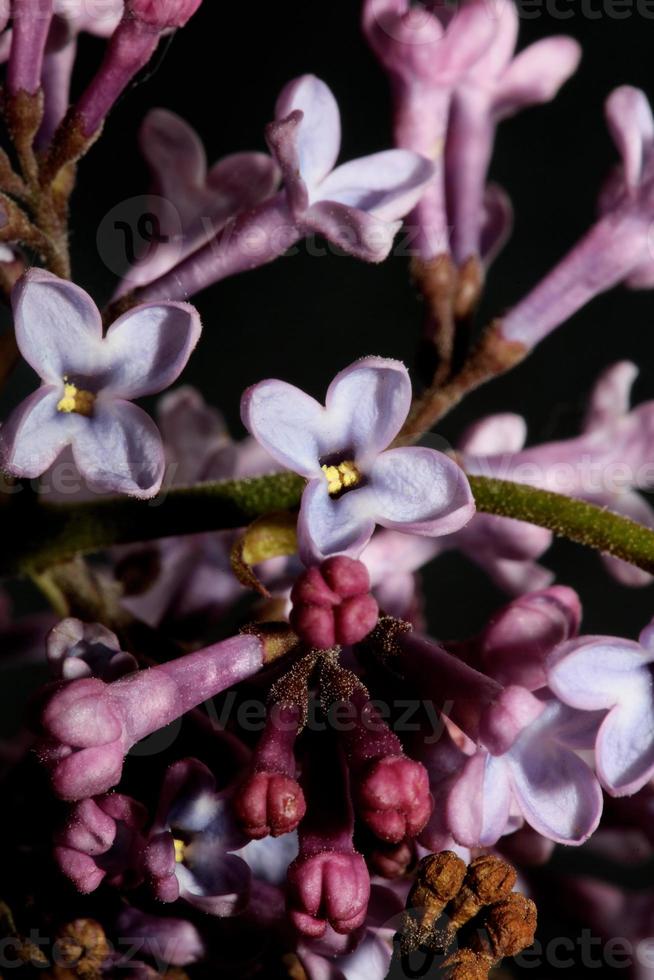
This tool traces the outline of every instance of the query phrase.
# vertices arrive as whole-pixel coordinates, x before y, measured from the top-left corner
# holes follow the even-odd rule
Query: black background
[[[136,134],[146,110],[161,104],[183,115],[201,133],[210,161],[237,150],[264,149],[263,127],[271,118],[277,93],[288,80],[307,71],[317,74],[333,88],[343,113],[343,160],[391,146],[390,100],[386,79],[361,37],[357,1],[222,4],[206,0],[193,22],[164,46],[154,68],[131,88],[111,115],[102,138],[81,166],[72,214],[74,278],[102,303],[110,296],[115,281],[98,244],[98,227],[111,208],[147,190],[148,176],[137,149]],[[532,109],[501,125],[491,175],[509,191],[517,218],[512,239],[492,269],[482,313],[490,318],[517,301],[592,223],[598,190],[616,155],[603,121],[603,101],[614,86],[630,82],[654,96],[654,4],[639,10],[632,5],[558,0],[558,7],[529,5],[522,18],[520,46],[552,33],[570,33],[584,45],[581,67],[553,104]],[[204,319],[204,335],[183,379],[200,387],[208,401],[223,409],[236,436],[242,435],[237,409],[242,388],[264,377],[282,377],[320,396],[334,373],[359,356],[373,353],[402,358],[411,365],[421,329],[422,311],[409,280],[407,259],[392,258],[377,268],[340,256],[310,257],[302,247],[299,254],[210,288],[195,299]],[[521,367],[468,398],[444,423],[440,433],[451,443],[471,420],[491,412],[514,411],[528,416],[531,443],[575,434],[588,390],[601,369],[616,359],[633,359],[640,368],[636,400],[654,398],[654,296],[617,289],[593,302],[545,342]],[[654,589],[625,589],[606,576],[597,557],[573,545],[557,544],[545,561],[558,571],[559,580],[578,589],[585,604],[584,632],[614,632],[632,636],[654,615]],[[431,630],[438,637],[460,637],[475,631],[504,599],[476,568],[456,556],[445,556],[425,572]],[[89,78],[102,50],[101,42],[84,37],[75,81],[77,90]],[[33,375],[22,366],[3,395],[3,407],[10,407],[33,386]],[[568,851],[558,867],[594,861]]]
[[[333,88],[343,113],[343,160],[391,146],[390,102],[386,77],[365,44],[359,26],[360,4],[349,0],[320,4],[288,0],[284,3],[227,4],[206,0],[192,22],[163,47],[154,67],[132,87],[111,115],[102,138],[82,164],[73,209],[73,254],[76,279],[100,301],[108,298],[114,279],[98,249],[97,229],[110,209],[147,189],[149,179],[136,145],[137,128],[148,109],[159,104],[180,113],[198,130],[211,161],[236,150],[264,149],[263,128],[272,115],[276,95],[287,80],[306,72],[316,73]],[[592,222],[598,190],[616,155],[603,120],[603,101],[614,86],[628,82],[654,95],[654,6],[596,0],[536,3],[522,7],[520,47],[552,33],[570,33],[584,45],[581,68],[553,103],[526,111],[501,125],[491,175],[508,190],[516,208],[513,238],[492,269],[481,317],[495,315],[519,299]],[[242,388],[263,377],[279,376],[321,395],[334,373],[358,356],[377,353],[413,361],[423,313],[409,281],[407,259],[395,257],[376,267],[335,255],[312,257],[301,247],[300,253],[214,286],[195,299],[204,319],[204,335],[183,379],[200,386],[207,399],[224,411],[235,434],[241,433],[237,409]],[[588,389],[603,366],[626,357],[639,364],[636,400],[653,397],[654,297],[619,288],[593,302],[550,338],[519,369],[474,394],[443,423],[440,433],[451,442],[470,420],[494,411],[516,411],[528,416],[531,443],[574,434]],[[595,557],[574,546],[558,545],[548,557],[563,581],[578,588],[585,602],[587,631],[635,633],[654,613],[653,590],[626,590],[607,577]],[[461,635],[479,626],[502,598],[476,569],[449,555],[426,573],[433,629],[441,636]],[[99,40],[84,38],[75,81],[78,88],[88,78],[102,49]]]

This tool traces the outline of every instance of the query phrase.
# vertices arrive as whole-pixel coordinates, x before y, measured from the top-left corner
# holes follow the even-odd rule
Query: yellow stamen
[[[181,863],[185,860],[186,844],[184,841],[180,839],[174,838],[174,843],[175,859],[176,863]]]
[[[331,496],[335,496],[346,490],[355,486],[361,481],[361,475],[353,461],[346,460],[336,465],[323,465],[322,469],[328,484],[328,491]]]
[[[94,406],[96,397],[93,393],[79,388],[74,384],[66,382],[64,384],[64,394],[57,406],[57,411],[65,413],[75,413],[89,417],[93,415]]]

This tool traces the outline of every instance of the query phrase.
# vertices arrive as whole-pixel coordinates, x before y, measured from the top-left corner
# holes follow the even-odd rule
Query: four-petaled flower
[[[298,525],[299,553],[307,563],[338,552],[358,556],[369,540],[376,524],[411,533],[432,536],[452,533],[462,527],[474,514],[474,502],[467,479],[458,465],[443,454],[423,446],[385,450],[397,435],[407,415],[411,399],[411,386],[407,370],[400,361],[369,356],[356,362],[338,374],[329,387],[324,407],[300,389],[280,380],[263,381],[244,392],[241,409],[243,423],[275,460],[309,479],[302,500]]]
[[[80,288],[45,271],[34,269],[25,275],[13,292],[16,339],[21,353],[42,379],[42,385],[15,409],[1,432],[3,463],[6,470],[17,477],[35,478],[47,471],[65,447],[70,446],[79,471],[98,490],[128,493],[141,498],[154,497],[161,485],[165,463],[161,434],[148,415],[128,400],[163,390],[179,376],[200,336],[200,319],[194,308],[184,303],[157,303],[137,307],[114,322],[103,337],[101,316],[91,298]]]
[[[548,658],[548,684],[562,701],[574,708],[589,712],[606,712],[598,729],[595,744],[596,769],[602,785],[613,796],[631,795],[641,789],[654,774],[654,626],[651,622],[641,633],[638,642],[611,636],[583,636],[560,645]]]

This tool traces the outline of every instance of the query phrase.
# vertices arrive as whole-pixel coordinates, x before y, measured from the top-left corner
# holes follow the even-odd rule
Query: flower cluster
[[[7,63],[2,112],[10,145],[0,153],[0,288],[11,310],[12,328],[0,336],[0,387],[17,363],[37,373],[39,386],[9,410],[0,427],[2,573],[27,579],[51,609],[15,615],[9,593],[0,592],[3,685],[22,710],[0,745],[0,831],[11,846],[0,875],[0,941],[13,945],[20,974],[65,978],[210,976],[351,980],[417,975],[414,958],[427,956],[442,980],[479,980],[533,943],[544,883],[535,872],[559,844],[622,861],[651,856],[654,773],[654,620],[634,639],[589,633],[580,595],[544,563],[555,533],[599,551],[616,588],[650,585],[654,571],[654,517],[643,494],[654,488],[654,401],[630,405],[638,366],[625,360],[605,368],[589,395],[579,436],[527,446],[527,421],[513,410],[478,418],[451,447],[429,435],[432,426],[474,388],[511,367],[591,298],[621,281],[634,289],[654,286],[650,234],[654,197],[654,119],[642,91],[621,85],[606,100],[607,121],[621,158],[602,190],[596,224],[531,292],[466,345],[491,261],[511,230],[511,206],[506,192],[486,182],[497,126],[509,114],[552,99],[580,62],[579,44],[566,36],[547,37],[517,53],[518,11],[511,0],[413,4],[408,0],[362,0],[363,33],[392,83],[394,147],[340,164],[341,112],[327,83],[308,73],[285,84],[264,134],[267,150],[236,152],[209,166],[201,140],[182,117],[157,107],[144,117],[138,139],[153,182],[147,200],[159,232],[146,250],[132,255],[104,311],[71,277],[69,206],[78,168],[129,85],[201,7],[201,0],[105,0],[95,9],[80,0],[12,0],[0,13],[0,60]],[[319,235],[351,258],[376,265],[388,257],[403,223],[413,249],[412,276],[425,301],[426,327],[414,381],[402,360],[362,352],[329,383],[323,400],[256,364],[239,408],[246,436],[233,440],[219,410],[189,383],[173,389],[202,338],[201,314],[187,301],[213,284],[270,263],[303,238]],[[605,934],[615,918],[636,942],[651,928],[652,896],[629,897],[613,884],[566,875],[559,890]],[[456,637],[443,637],[438,587],[420,572],[451,575],[441,556],[454,551],[476,565],[506,597],[482,617],[465,582],[466,626]],[[93,73],[73,96],[78,43],[85,32],[105,47]],[[152,417],[133,401],[164,392]],[[64,468],[76,478],[75,493],[64,492]]]

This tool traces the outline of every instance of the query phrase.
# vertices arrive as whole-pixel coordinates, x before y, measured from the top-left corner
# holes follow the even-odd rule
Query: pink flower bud
[[[337,933],[348,933],[358,928],[365,920],[370,891],[369,875],[363,857],[356,853],[323,851],[314,855],[298,857],[289,868],[288,876],[290,915],[295,926],[302,934],[312,937],[323,936],[328,923]]]
[[[270,835],[276,837],[294,830],[305,815],[306,807],[303,791],[294,778],[288,776],[270,772],[256,772],[247,781],[239,792],[234,802],[235,812],[240,823],[247,834],[254,839],[260,839]]]
[[[357,809],[367,824],[380,839],[398,843],[406,837],[414,837],[424,828],[432,812],[433,802],[430,792],[427,772],[421,764],[402,755],[384,757],[375,761],[368,771],[360,775],[354,792]]]
[[[183,27],[200,6],[201,0],[127,0],[126,7],[126,13],[158,30]]]
[[[370,593],[370,582],[367,569],[362,562],[343,556],[327,558],[319,567],[311,567],[297,579],[291,594],[293,608],[290,619],[294,629],[305,642],[316,648],[325,649],[335,645],[349,645],[361,641],[375,626],[378,616],[378,605]]]

